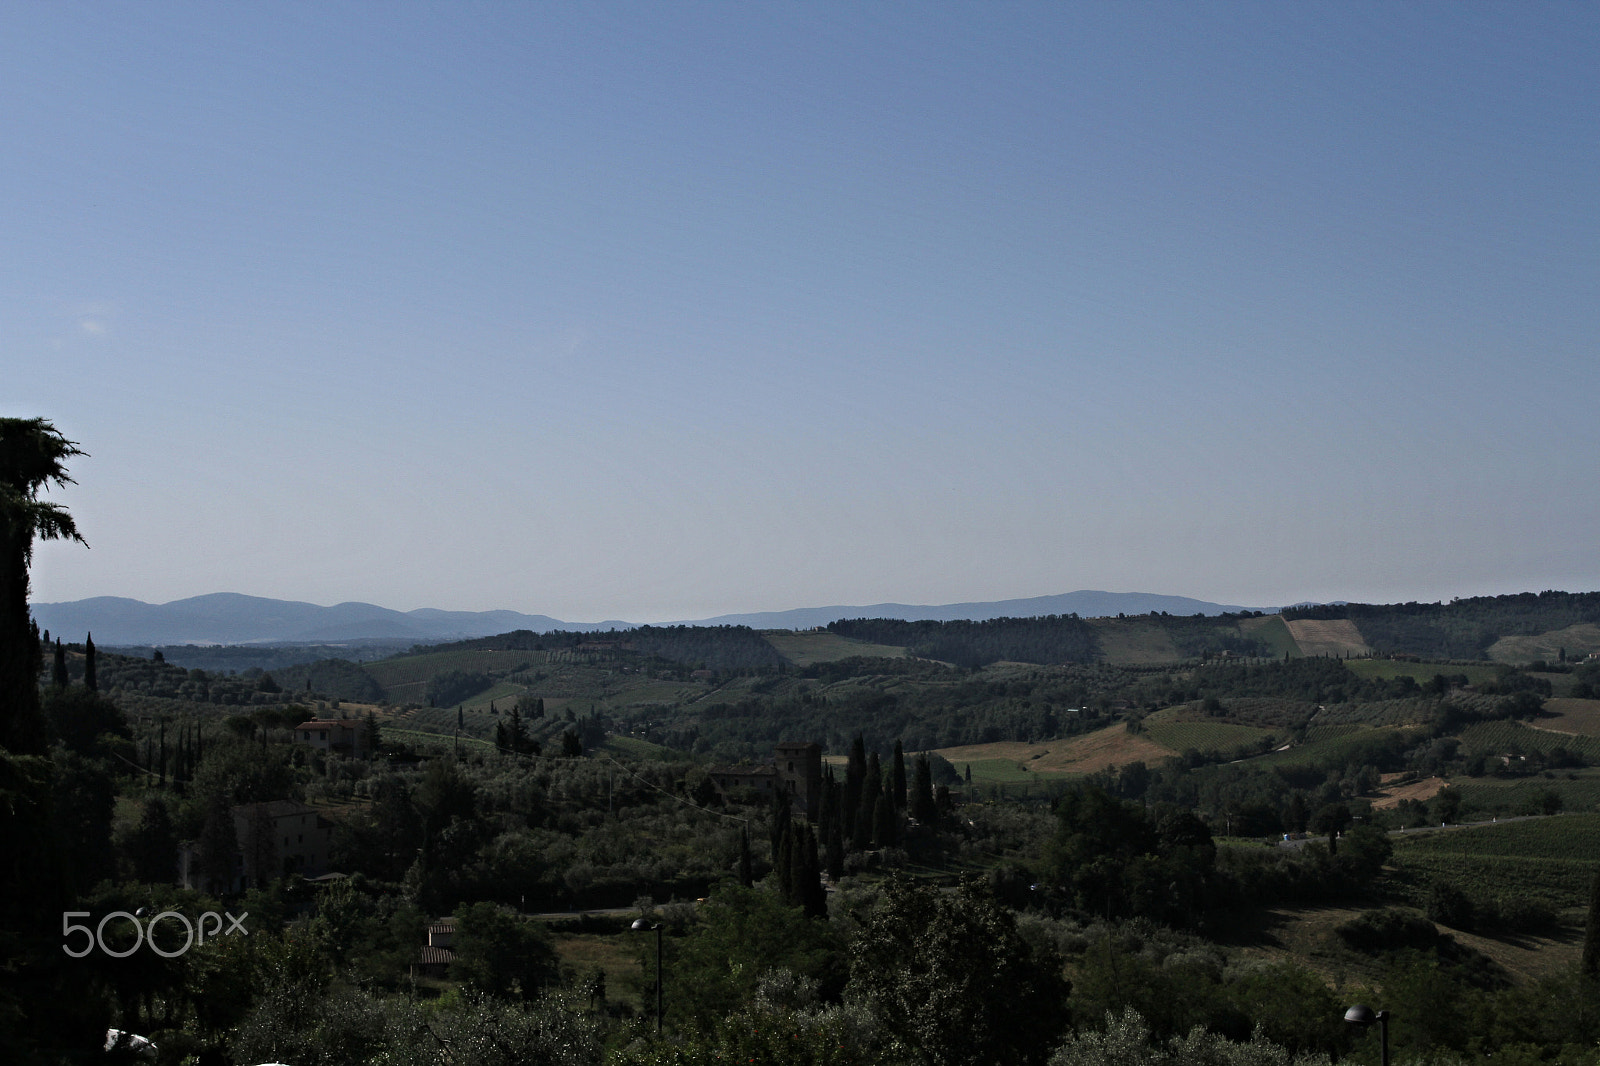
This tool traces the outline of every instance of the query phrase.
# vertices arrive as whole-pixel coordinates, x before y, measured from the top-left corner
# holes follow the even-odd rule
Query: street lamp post
[[[636,932],[651,931],[656,932],[657,946],[656,1012],[656,1029],[658,1036],[661,1032],[662,1024],[662,935],[663,925],[659,922],[653,923],[642,917],[632,922],[631,929]],[[1386,1060],[1384,1066],[1388,1066]]]
[[[1344,1021],[1364,1027],[1370,1026],[1375,1021],[1380,1025],[1381,1066],[1389,1066],[1389,1059],[1387,1037],[1387,1025],[1389,1018],[1389,1012],[1385,1010],[1375,1011],[1364,1005],[1358,1004],[1349,1008],[1344,1017]]]

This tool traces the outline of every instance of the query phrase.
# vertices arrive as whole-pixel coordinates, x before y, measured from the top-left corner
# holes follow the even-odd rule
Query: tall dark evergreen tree
[[[862,799],[862,791],[867,765],[864,736],[858,733],[852,742],[847,764],[840,815],[843,820],[846,838],[853,837],[855,825]]]
[[[891,782],[892,788],[892,799],[896,810],[904,812],[907,805],[907,782],[905,762],[902,743],[898,738],[894,744]]]
[[[232,892],[239,844],[235,825],[228,799],[218,792],[207,800],[205,817],[199,842],[201,872],[206,891],[213,893]]]
[[[58,689],[66,689],[70,682],[70,678],[66,661],[64,647],[58,638],[54,646],[53,658],[52,681],[53,686]]]
[[[879,795],[875,806],[873,824],[873,842],[880,847],[892,847],[897,845],[898,839],[896,820],[897,814],[892,800],[888,794]]]
[[[1600,978],[1600,872],[1598,872],[1592,888],[1579,971],[1586,977],[1592,979]]]
[[[84,682],[85,686],[92,692],[98,692],[97,676],[96,653],[92,640],[92,634],[88,634],[85,641]]]
[[[510,713],[510,723],[507,727],[506,734],[507,744],[513,753],[520,753],[525,750],[527,738],[520,710],[514,705]]]
[[[820,839],[826,841],[832,823],[837,817],[837,801],[834,793],[832,769],[828,766],[822,780],[818,806],[817,831]]]
[[[741,885],[746,888],[751,888],[754,882],[753,865],[753,859],[750,848],[748,828],[743,828],[741,832],[738,877]]]
[[[842,813],[842,786],[835,778],[830,765],[824,780],[821,807],[827,816],[818,824],[819,842],[825,854],[825,867],[831,880],[838,881],[843,875],[845,848],[845,837]]]
[[[933,825],[937,817],[932,784],[930,764],[924,754],[919,754],[914,762],[913,781],[910,799],[911,815],[924,825]]]
[[[854,850],[864,850],[872,845],[874,837],[875,816],[877,800],[882,796],[882,777],[877,753],[873,752],[869,757],[851,841]]]
[[[821,881],[821,867],[819,859],[817,836],[810,825],[802,824],[795,836],[794,852],[792,857],[794,902],[801,907],[806,917],[813,918],[827,917],[826,891]]]
[[[844,875],[845,840],[841,823],[836,818],[826,838],[826,868],[830,879],[836,882]]]
[[[792,816],[791,804],[787,795],[779,791],[774,793],[772,803],[770,829],[771,860],[781,879],[786,869],[786,865],[780,862],[780,851],[791,826]]]
[[[793,867],[795,850],[795,828],[792,823],[786,823],[774,857],[774,873],[780,896],[784,902],[793,905],[797,903],[795,887],[795,876]]]

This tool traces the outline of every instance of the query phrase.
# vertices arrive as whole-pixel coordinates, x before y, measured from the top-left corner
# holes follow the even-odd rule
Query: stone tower
[[[775,749],[775,766],[779,783],[793,796],[795,804],[803,809],[808,819],[815,821],[818,816],[822,787],[821,760],[821,745],[809,742],[780,742]]]

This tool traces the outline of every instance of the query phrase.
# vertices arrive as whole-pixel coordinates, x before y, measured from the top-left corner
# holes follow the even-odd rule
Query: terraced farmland
[[[1286,769],[1323,764],[1341,764],[1358,760],[1370,743],[1382,739],[1384,735],[1402,732],[1398,727],[1359,727],[1345,734],[1298,745],[1285,750],[1275,751],[1259,757],[1257,762]]]
[[[1533,752],[1547,753],[1559,748],[1581,754],[1590,761],[1600,762],[1600,738],[1553,732],[1541,729],[1535,729],[1516,721],[1497,721],[1473,725],[1461,733],[1462,746],[1469,752],[1491,755],[1522,754]]]
[[[1562,810],[1573,812],[1600,812],[1600,769],[1590,768],[1581,770],[1512,777],[1458,778],[1451,783],[1460,793],[1468,809],[1510,815],[1541,812],[1546,796],[1552,792],[1559,796]]]

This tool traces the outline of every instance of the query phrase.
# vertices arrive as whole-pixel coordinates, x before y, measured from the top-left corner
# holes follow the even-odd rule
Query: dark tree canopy
[[[851,990],[924,1066],[950,1066],[1043,1063],[1064,1015],[1063,1006],[1069,986],[1061,974],[1060,959],[1037,950],[1017,932],[1014,915],[983,888],[969,882],[954,895],[896,878],[887,882],[879,905],[851,946]]]
[[[37,499],[40,492],[51,485],[58,487],[71,483],[64,462],[84,453],[45,419],[0,418],[0,746],[17,753],[39,754],[47,748],[40,715],[36,681],[40,651],[29,614],[29,570],[34,540],[58,539],[83,540],[71,516],[58,505]]]

